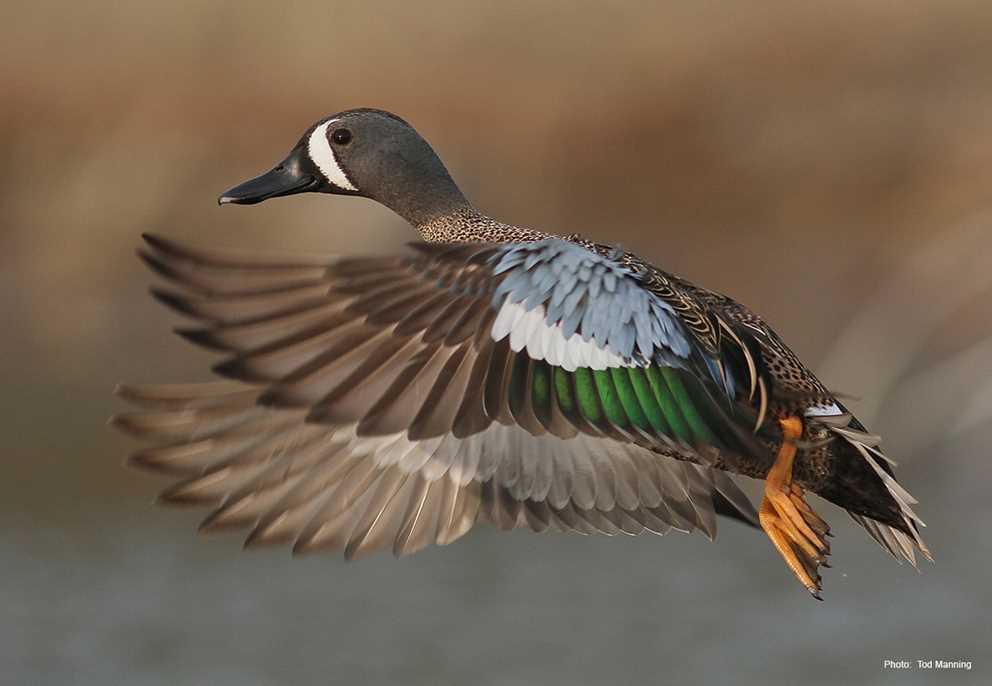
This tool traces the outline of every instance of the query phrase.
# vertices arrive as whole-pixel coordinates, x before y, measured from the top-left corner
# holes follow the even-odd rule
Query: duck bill
[[[286,159],[268,172],[233,187],[223,193],[218,199],[218,205],[233,204],[255,204],[271,198],[318,190],[320,183],[318,175],[311,170],[301,149],[297,147]]]

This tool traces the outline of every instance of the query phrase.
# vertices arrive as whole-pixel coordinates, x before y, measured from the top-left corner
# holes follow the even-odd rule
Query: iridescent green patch
[[[660,371],[658,367],[653,366],[645,368],[645,374],[657,402],[674,436],[685,443],[690,443],[692,439],[692,433]]]
[[[650,425],[639,402],[626,368],[621,367],[609,368],[610,375],[624,412],[626,416],[635,427],[645,430],[649,429]]]
[[[597,424],[603,419],[595,382],[591,370],[584,368],[578,368],[574,373],[576,395],[581,413],[585,419],[594,424]]]
[[[615,426],[622,427],[628,423],[627,417],[611,379],[609,371],[603,370],[594,370],[593,374],[601,403],[605,414],[608,421]]]
[[[546,362],[533,363],[532,382],[532,401],[535,408],[547,409],[550,405],[550,369]]]
[[[572,392],[571,375],[563,369],[559,367],[554,367],[553,372],[555,391],[559,406],[563,412],[569,415],[575,413],[575,400]]]
[[[647,420],[655,431],[662,434],[670,434],[670,428],[658,403],[651,389],[645,369],[633,367],[627,369],[631,385],[636,395],[639,404]]]
[[[699,442],[713,445],[714,439],[713,434],[697,410],[681,380],[674,369],[665,367],[660,370],[678,406],[685,418],[692,433]]]

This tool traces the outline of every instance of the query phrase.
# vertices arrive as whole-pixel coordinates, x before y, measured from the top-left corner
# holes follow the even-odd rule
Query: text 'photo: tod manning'
[[[885,659],[882,667],[886,670],[959,670],[972,671],[972,660],[953,660],[935,659],[923,660],[919,659],[909,660],[899,660]]]

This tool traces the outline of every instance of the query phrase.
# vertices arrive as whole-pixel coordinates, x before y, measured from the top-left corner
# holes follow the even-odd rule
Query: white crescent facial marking
[[[559,366],[568,371],[575,371],[577,367],[586,367],[596,370],[603,370],[613,367],[626,367],[637,366],[634,362],[626,360],[608,349],[602,349],[594,341],[587,341],[577,332],[567,339],[563,335],[561,322],[553,326],[547,324],[544,306],[539,304],[528,312],[522,304],[513,303],[506,299],[498,312],[490,333],[493,340],[497,342],[509,336],[511,349],[515,352],[525,350],[531,359],[543,360],[554,366]]]
[[[338,163],[336,156],[327,138],[327,128],[339,120],[333,119],[321,124],[314,129],[309,138],[307,147],[309,156],[330,183],[344,190],[355,191],[359,190],[350,181]]]

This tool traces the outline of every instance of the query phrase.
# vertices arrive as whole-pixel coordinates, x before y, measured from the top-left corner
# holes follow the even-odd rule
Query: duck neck
[[[394,199],[399,202],[384,203],[392,209],[415,228],[442,223],[446,217],[465,216],[478,214],[457,187],[453,187],[441,195],[436,188],[409,189],[403,193],[403,197]],[[423,202],[425,198],[432,198],[429,204]]]
[[[384,156],[375,174],[378,179],[390,180],[372,189],[367,196],[392,210],[415,227],[431,224],[446,216],[474,212],[471,204],[460,190],[436,155],[425,144],[419,154],[397,155]]]

